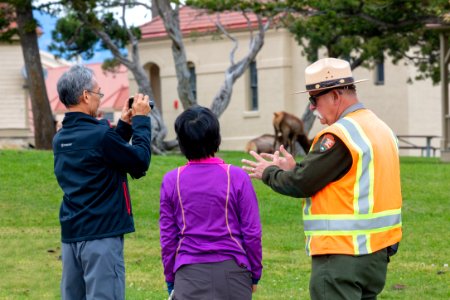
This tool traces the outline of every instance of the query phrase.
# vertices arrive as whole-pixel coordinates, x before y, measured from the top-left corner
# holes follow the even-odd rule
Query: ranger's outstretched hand
[[[282,145],[279,151],[275,151],[275,154],[263,153],[260,155],[253,151],[250,151],[250,154],[254,157],[256,161],[246,160],[248,159],[242,159],[242,163],[244,164],[243,169],[248,172],[251,178],[261,179],[264,171],[267,167],[274,165],[284,170],[290,170],[295,167],[296,163],[293,157]],[[280,151],[282,155],[280,158]]]

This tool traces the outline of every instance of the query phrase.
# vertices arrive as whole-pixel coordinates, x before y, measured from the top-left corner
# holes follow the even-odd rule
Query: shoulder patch
[[[325,134],[322,139],[320,143],[319,150],[320,152],[324,152],[332,148],[335,144],[335,139],[333,135],[331,134]]]

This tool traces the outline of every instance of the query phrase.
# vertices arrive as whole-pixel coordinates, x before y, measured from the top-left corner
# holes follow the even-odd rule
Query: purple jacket
[[[241,168],[225,164],[223,160],[215,157],[198,161],[190,161],[184,166],[168,172],[163,179],[160,196],[160,236],[162,259],[166,282],[174,282],[174,275],[178,268],[187,264],[219,262],[233,258],[239,266],[245,267],[251,272],[254,284],[260,279],[262,271],[261,225],[257,200],[250,178]]]

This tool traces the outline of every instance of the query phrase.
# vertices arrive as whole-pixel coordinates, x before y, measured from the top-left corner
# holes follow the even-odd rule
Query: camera
[[[133,97],[129,97],[128,105],[129,109],[131,109],[134,101],[134,97],[132,96]],[[154,102],[151,100],[149,100],[149,104],[152,110],[154,107]]]

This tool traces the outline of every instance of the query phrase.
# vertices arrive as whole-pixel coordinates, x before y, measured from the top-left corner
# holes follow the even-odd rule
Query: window
[[[158,65],[154,63],[151,63],[145,67],[148,68],[150,82],[153,93],[154,98],[156,103],[155,103],[157,108],[158,107],[162,114],[162,107],[161,98],[162,100],[161,93],[161,86],[160,69]]]
[[[377,85],[384,85],[384,63],[382,62],[377,62],[375,68],[375,77],[374,84]]]
[[[191,89],[195,100],[196,99],[197,99],[196,79],[196,72],[194,63],[190,62],[188,62],[188,67],[190,74],[190,83]]]
[[[258,82],[257,71],[256,62],[254,61],[252,62],[251,62],[249,66],[250,82],[250,95],[249,110],[254,111],[258,110]]]

